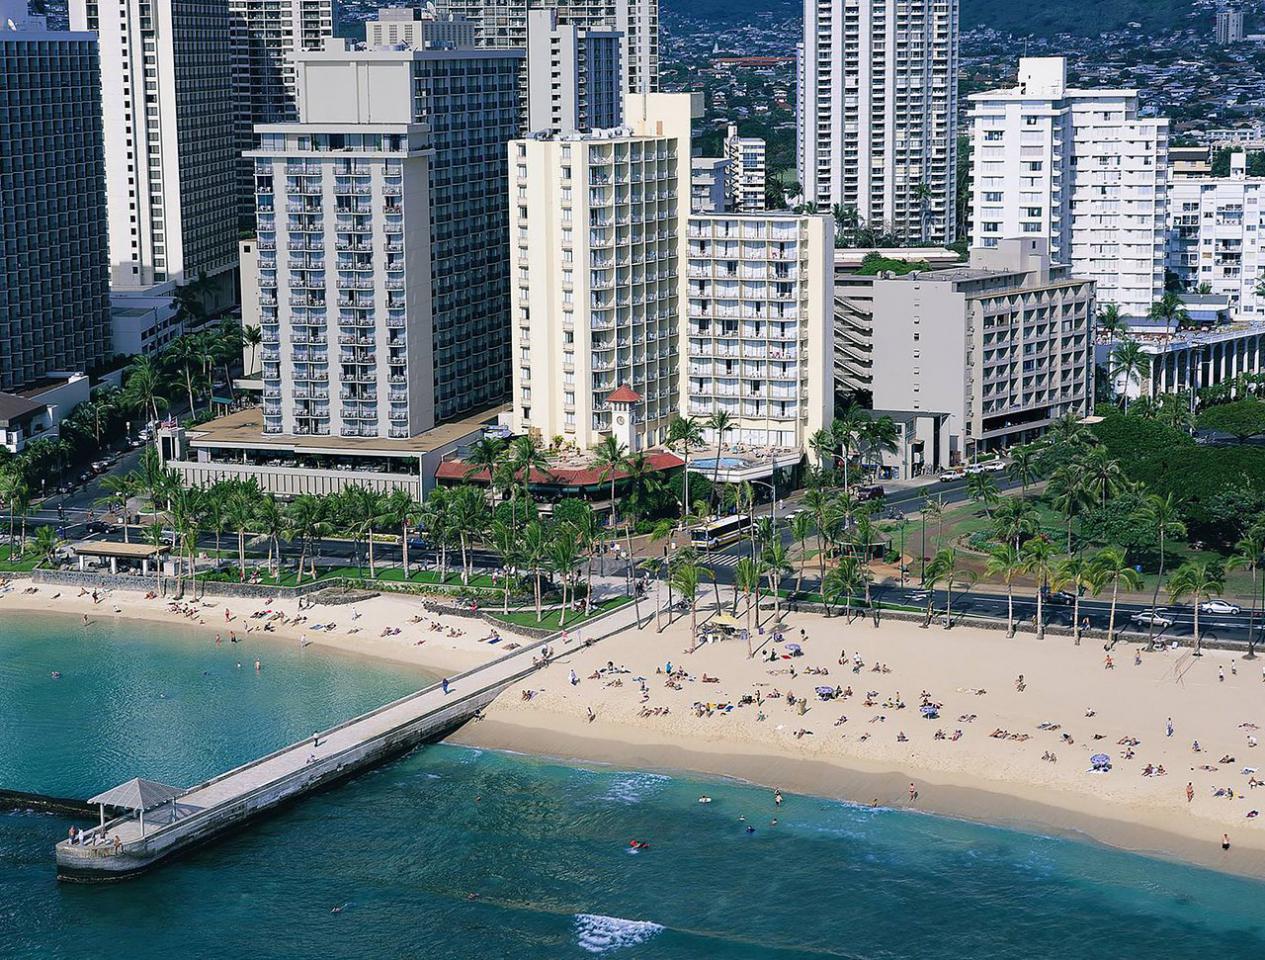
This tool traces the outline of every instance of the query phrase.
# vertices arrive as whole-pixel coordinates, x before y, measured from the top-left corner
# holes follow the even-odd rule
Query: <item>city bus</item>
[[[750,521],[748,515],[734,515],[709,522],[691,529],[691,543],[693,547],[703,550],[710,550],[737,542],[745,536],[749,528]]]

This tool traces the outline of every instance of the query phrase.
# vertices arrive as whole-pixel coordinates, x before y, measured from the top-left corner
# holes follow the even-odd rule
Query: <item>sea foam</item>
[[[601,915],[577,914],[575,924],[578,946],[590,953],[599,954],[625,947],[634,946],[648,941],[664,929],[660,924],[648,921],[631,920]]]

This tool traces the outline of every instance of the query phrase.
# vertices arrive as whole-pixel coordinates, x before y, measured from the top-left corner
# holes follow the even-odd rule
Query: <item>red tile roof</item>
[[[623,384],[607,396],[607,402],[628,403],[635,403],[641,401],[641,396],[631,389],[628,384]]]
[[[584,467],[557,467],[548,472],[532,468],[528,482],[534,484],[568,486],[588,486],[610,482],[610,478],[600,466]],[[436,478],[442,480],[453,480],[470,483],[485,484],[489,483],[489,474],[485,468],[467,476],[469,467],[460,460],[450,460],[440,464],[436,471]],[[683,466],[684,460],[669,452],[653,451],[646,454],[646,460],[652,468],[659,471],[668,470]],[[617,481],[625,477],[627,471],[617,470],[614,475]]]

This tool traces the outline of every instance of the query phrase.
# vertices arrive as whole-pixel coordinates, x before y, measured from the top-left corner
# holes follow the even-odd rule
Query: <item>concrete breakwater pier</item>
[[[92,799],[100,804],[98,825],[56,845],[57,878],[68,881],[97,882],[125,879],[301,795],[357,773],[428,740],[438,739],[476,714],[508,686],[535,671],[547,641],[530,644],[450,680],[433,685],[185,790],[145,781],[132,781]],[[105,807],[127,807],[126,815],[106,819]]]

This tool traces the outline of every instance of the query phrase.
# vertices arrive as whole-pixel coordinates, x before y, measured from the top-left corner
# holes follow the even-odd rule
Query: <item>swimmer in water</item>
[[[755,830],[753,826],[748,825],[746,828],[746,834],[754,834]]]
[[[257,658],[254,665],[256,672],[261,672],[261,661]]]
[[[60,671],[51,671],[51,678],[55,679],[59,679],[63,676]]]

